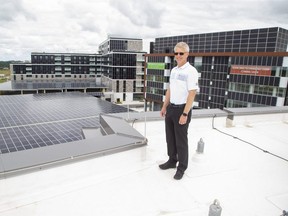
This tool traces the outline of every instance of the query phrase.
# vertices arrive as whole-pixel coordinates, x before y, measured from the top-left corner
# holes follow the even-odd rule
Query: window
[[[119,80],[117,80],[116,83],[116,92],[119,92]]]

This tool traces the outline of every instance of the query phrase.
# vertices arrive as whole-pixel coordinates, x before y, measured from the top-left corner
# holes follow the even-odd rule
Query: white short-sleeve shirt
[[[188,62],[186,62],[183,66],[179,67],[178,66],[174,67],[171,71],[170,80],[170,103],[177,104],[185,104],[188,96],[188,92],[191,90],[199,90],[198,83],[198,72],[195,67],[194,67]]]

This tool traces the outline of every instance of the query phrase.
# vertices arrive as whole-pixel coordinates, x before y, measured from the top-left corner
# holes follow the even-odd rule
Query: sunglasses
[[[178,54],[182,56],[183,55],[185,54],[182,52],[175,52],[174,55],[177,56]]]

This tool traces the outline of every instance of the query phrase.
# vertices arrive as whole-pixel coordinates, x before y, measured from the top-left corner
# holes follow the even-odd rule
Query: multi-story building
[[[210,33],[156,38],[154,45],[154,53],[146,55],[147,66],[146,67],[146,81],[145,100],[153,110],[159,110],[165,98],[165,92],[169,85],[169,79],[170,71],[175,64],[173,53],[173,49],[176,43],[182,41],[186,42],[190,46],[190,51],[188,61],[197,68],[199,75],[199,82],[200,90],[197,94],[195,104],[196,107],[205,108],[244,107],[267,106],[283,106],[288,105],[288,95],[287,91],[288,75],[288,30],[278,27],[268,28]]]
[[[31,63],[27,64],[12,64],[10,69],[11,71],[12,89],[23,90],[30,93],[33,90],[37,92],[77,90],[96,92],[105,92],[105,98],[114,101],[131,101],[143,98],[144,84],[144,54],[147,53],[142,51],[142,39],[108,37],[108,39],[99,45],[99,54],[77,53],[39,53],[35,52],[31,53]]]
[[[143,51],[143,43],[142,39],[130,38],[122,38],[109,36],[108,39],[103,42],[99,45],[99,52],[101,55],[101,73],[103,74],[102,79],[103,84],[108,87],[108,91],[112,92],[112,101],[131,101],[136,100],[143,99],[144,85],[144,67],[145,59],[144,54],[147,54]]]
[[[101,76],[100,72],[98,59],[99,59],[98,54],[62,53],[55,53],[33,52],[31,54],[31,63],[19,64],[11,64],[10,67],[11,72],[12,88],[16,90],[21,90],[29,92],[33,91],[42,92],[64,91],[71,90],[79,90],[96,92],[99,91],[101,92],[103,88],[100,81]],[[98,76],[98,83],[95,82]]]

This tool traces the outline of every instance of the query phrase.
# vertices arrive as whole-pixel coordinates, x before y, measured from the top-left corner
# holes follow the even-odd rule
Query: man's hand
[[[166,113],[166,108],[163,107],[160,112],[160,116],[163,117],[165,117]]]
[[[182,125],[186,124],[187,122],[187,116],[181,115],[179,119],[179,124]]]

